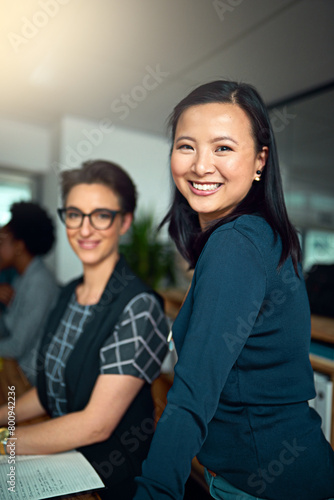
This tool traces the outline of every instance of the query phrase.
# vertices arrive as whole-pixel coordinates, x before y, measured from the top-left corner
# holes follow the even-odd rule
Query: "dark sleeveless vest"
[[[105,341],[112,332],[122,312],[131,299],[143,292],[154,294],[163,307],[161,298],[138,278],[128,266],[125,259],[121,256],[99,302],[92,309],[93,314],[86,322],[82,333],[68,360],[65,370],[65,377],[67,396],[68,413],[84,409],[89,400],[97,378],[99,374],[99,352]],[[119,424],[108,440],[103,442],[79,448],[100,475],[105,484],[110,485],[140,474],[142,462],[146,457],[152,437],[154,425],[154,409],[150,391],[150,385],[146,383],[134,400]],[[64,314],[71,296],[83,278],[78,278],[63,288],[56,306],[49,318],[41,345],[38,360],[38,367],[37,388],[40,401],[49,414],[44,368],[45,354],[48,346]]]

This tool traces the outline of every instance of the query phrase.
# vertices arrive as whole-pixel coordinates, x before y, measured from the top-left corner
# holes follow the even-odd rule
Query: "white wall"
[[[42,197],[41,202],[43,206],[47,208],[50,214],[53,218],[56,225],[57,237],[56,243],[51,251],[45,259],[46,262],[49,267],[55,274],[58,278],[57,267],[58,241],[59,230],[56,211],[58,205],[58,179],[55,173],[50,166],[54,161],[58,160],[61,140],[61,122],[53,127],[50,131],[49,160],[47,164],[47,170],[43,178],[42,189]]]
[[[49,129],[28,124],[12,121],[0,119],[0,163],[4,168],[13,167],[37,173],[47,172],[50,162],[50,143],[51,137]]]

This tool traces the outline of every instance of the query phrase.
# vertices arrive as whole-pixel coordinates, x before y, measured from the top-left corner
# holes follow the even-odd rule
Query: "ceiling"
[[[23,121],[43,126],[51,126],[67,114],[97,120],[107,119],[122,126],[155,134],[164,134],[167,117],[176,103],[198,84],[221,78],[235,79],[253,83],[269,105],[334,80],[334,0],[22,0],[0,0],[0,49],[1,73],[0,118]],[[312,123],[312,111],[308,109],[308,118]]]
[[[0,7],[0,44],[1,76],[0,117],[19,120],[42,125],[50,125],[67,114],[96,119],[108,118],[125,126],[159,134],[164,133],[165,121],[173,106],[194,86],[213,79],[226,78],[251,82],[259,89],[268,104],[317,86],[334,78],[334,2],[330,0],[31,0],[2,0]]]

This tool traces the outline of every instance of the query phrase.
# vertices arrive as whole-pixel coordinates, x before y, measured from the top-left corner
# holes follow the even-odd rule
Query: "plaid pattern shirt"
[[[159,375],[161,365],[167,350],[167,339],[169,328],[166,318],[156,298],[148,293],[141,293],[132,299],[124,309],[116,326],[100,350],[100,374],[123,374],[132,375],[145,380],[150,383]],[[93,313],[93,305],[85,305],[78,304],[74,293],[55,334],[47,350],[45,360],[45,369],[48,403],[53,417],[60,416],[67,413],[67,406],[65,376],[65,370],[68,359],[76,344],[87,322]]]

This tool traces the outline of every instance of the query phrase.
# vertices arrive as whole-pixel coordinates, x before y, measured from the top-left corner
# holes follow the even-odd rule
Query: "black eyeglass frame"
[[[68,229],[77,229],[81,228],[85,217],[89,218],[90,225],[97,230],[104,230],[109,229],[112,225],[114,221],[117,214],[123,214],[123,210],[112,210],[104,208],[96,209],[89,213],[83,213],[80,209],[73,207],[68,207],[66,208],[57,208],[57,212],[60,219]],[[103,229],[96,227],[92,221],[92,215],[98,212],[103,212],[101,211],[109,213],[111,217],[109,225],[103,228]],[[76,211],[81,215],[81,219],[80,224],[76,227],[72,227],[67,225],[64,219],[64,214],[69,210]]]

